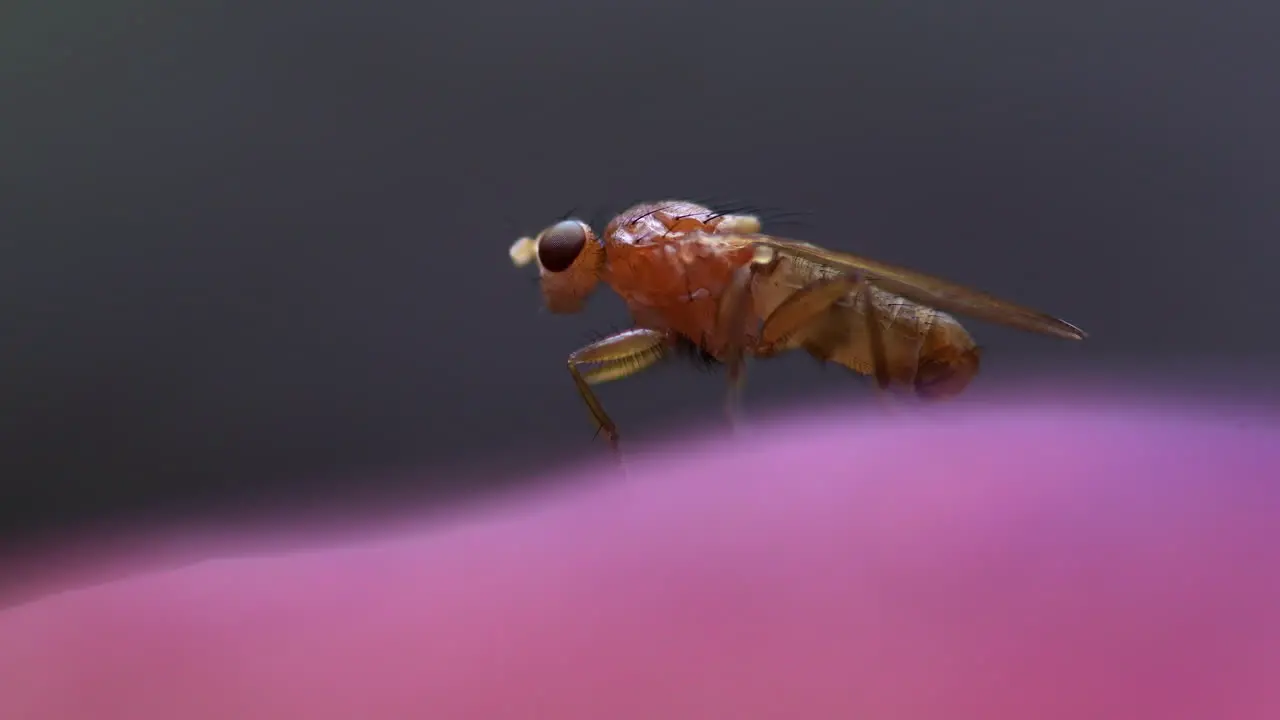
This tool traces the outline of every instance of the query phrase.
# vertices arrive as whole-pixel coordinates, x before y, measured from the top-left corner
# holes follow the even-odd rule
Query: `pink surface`
[[[210,561],[47,597],[0,613],[0,719],[348,718],[849,718],[1280,719],[1280,422],[1257,413],[1041,403],[893,421],[844,414],[794,418],[742,439],[680,445],[634,464],[626,482],[597,467],[584,482],[476,508],[392,538],[302,553]]]

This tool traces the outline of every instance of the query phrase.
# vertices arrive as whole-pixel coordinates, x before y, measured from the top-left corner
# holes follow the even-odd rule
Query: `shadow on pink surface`
[[[211,560],[48,596],[0,612],[0,718],[756,718],[771,717],[1256,719],[1280,717],[1280,418],[1251,407],[1041,400],[986,407],[966,406],[892,419],[835,412],[785,416],[737,438],[688,441],[633,459],[627,481],[608,465],[579,469],[580,479],[466,508],[428,523],[307,551]],[[190,558],[213,553],[212,546],[253,548],[255,539],[171,539]]]

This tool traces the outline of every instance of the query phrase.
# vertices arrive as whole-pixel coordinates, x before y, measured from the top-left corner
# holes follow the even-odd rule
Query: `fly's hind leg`
[[[586,346],[570,354],[567,365],[576,387],[592,415],[599,432],[604,434],[614,452],[618,451],[618,428],[605,411],[590,386],[624,378],[646,369],[664,357],[668,350],[670,337],[667,333],[648,329],[632,329],[615,334]]]
[[[884,393],[891,381],[890,371],[883,336],[883,326],[880,319],[880,314],[875,305],[872,285],[864,278],[859,281],[859,292],[872,356],[873,374],[882,403],[885,397]]]
[[[852,295],[861,305],[872,356],[872,372],[881,399],[891,380],[881,322],[873,300],[871,284],[863,278],[845,275],[814,281],[796,291],[774,309],[764,321],[760,335],[759,348],[764,354],[785,346],[796,333],[809,329],[813,322],[840,300]],[[816,347],[809,352],[816,353]]]

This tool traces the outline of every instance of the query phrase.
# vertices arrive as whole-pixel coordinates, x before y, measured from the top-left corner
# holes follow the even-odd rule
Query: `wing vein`
[[[744,234],[726,240],[764,246],[782,255],[865,277],[877,287],[910,300],[945,312],[963,315],[1027,331],[1073,340],[1083,340],[1087,335],[1083,330],[1057,317],[999,298],[988,293],[923,273],[850,253],[831,250],[811,244],[763,234]]]

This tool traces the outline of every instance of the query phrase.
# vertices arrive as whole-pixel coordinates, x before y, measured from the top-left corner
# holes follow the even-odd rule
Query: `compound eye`
[[[581,252],[587,240],[587,228],[582,222],[575,220],[564,220],[546,229],[539,238],[537,244],[537,254],[539,262],[544,269],[550,272],[561,272],[568,269]]]

